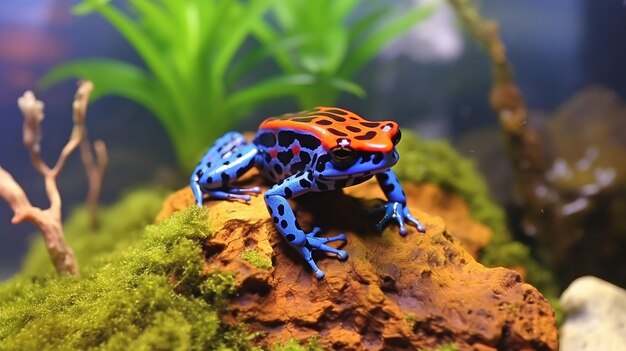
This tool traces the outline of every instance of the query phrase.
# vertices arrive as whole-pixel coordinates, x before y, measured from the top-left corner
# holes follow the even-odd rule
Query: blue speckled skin
[[[421,233],[426,231],[418,220],[412,216],[406,204],[406,197],[398,179],[390,168],[397,163],[399,156],[394,147],[388,152],[349,149],[346,159],[340,159],[324,144],[319,136],[306,130],[299,130],[291,125],[286,128],[260,128],[253,142],[249,142],[238,132],[229,132],[217,140],[202,157],[191,178],[190,184],[198,206],[202,206],[205,193],[214,198],[250,201],[250,194],[260,194],[261,188],[238,188],[231,185],[252,167],[256,167],[273,185],[265,192],[264,197],[270,215],[278,231],[289,244],[296,249],[308,263],[318,279],[324,278],[324,272],[320,270],[312,258],[312,251],[319,250],[332,253],[342,260],[349,258],[347,252],[325,245],[334,241],[345,241],[345,234],[329,238],[316,237],[321,230],[318,226],[308,233],[302,230],[287,200],[311,192],[317,192],[338,189],[361,183],[375,176],[389,201],[381,208],[384,212],[383,218],[377,225],[377,230],[382,230],[386,223],[393,219],[399,224],[401,234],[406,235],[405,221],[414,224]],[[338,144],[350,146],[350,135],[335,140]],[[363,122],[373,125],[377,122]],[[399,141],[399,132],[395,141]],[[333,109],[340,112],[345,110]]]

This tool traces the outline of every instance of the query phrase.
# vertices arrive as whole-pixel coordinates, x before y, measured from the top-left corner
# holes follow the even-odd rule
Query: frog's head
[[[321,157],[321,162],[326,164],[322,169],[321,165],[317,170],[325,177],[329,179],[338,179],[365,176],[381,172],[395,165],[400,157],[395,148],[401,137],[401,133],[396,122],[390,121],[381,121],[379,122],[366,122],[368,126],[366,131],[343,137],[336,138],[336,144],[327,150],[327,157]]]
[[[267,119],[261,124],[260,129],[287,130],[313,136],[314,141],[306,142],[300,139],[300,146],[316,151],[318,158],[313,166],[318,174],[330,179],[340,179],[377,173],[392,167],[400,159],[394,146],[399,142],[401,134],[397,123],[392,121],[369,121],[350,111],[334,107],[318,107],[314,109]]]

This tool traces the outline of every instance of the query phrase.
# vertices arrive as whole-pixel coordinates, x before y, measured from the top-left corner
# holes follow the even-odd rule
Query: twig
[[[18,105],[24,117],[23,136],[24,144],[29,152],[34,168],[44,177],[45,187],[51,206],[45,210],[32,206],[23,190],[9,173],[0,167],[0,197],[7,202],[14,212],[12,223],[16,224],[26,221],[30,221],[40,228],[45,241],[46,247],[57,271],[61,275],[70,275],[75,276],[79,274],[78,265],[73,252],[65,240],[61,219],[61,211],[62,203],[56,181],[57,177],[63,168],[69,156],[81,142],[85,134],[85,116],[87,104],[94,85],[90,82],[81,82],[74,99],[73,108],[74,126],[69,140],[62,150],[54,167],[50,168],[41,157],[41,123],[44,117],[43,110],[44,106],[31,91],[27,91],[23,96],[18,99]]]
[[[491,62],[493,77],[493,83],[490,98],[491,107],[496,112],[506,137],[507,145],[517,171],[524,173],[524,177],[530,176],[543,178],[546,168],[546,162],[539,138],[535,130],[529,127],[528,120],[528,114],[523,96],[515,81],[513,72],[506,55],[505,47],[499,36],[498,27],[495,22],[483,20],[470,0],[449,0],[456,11],[460,19],[480,45],[485,49]]]
[[[505,47],[499,36],[497,24],[492,21],[487,21],[482,18],[470,0],[449,0],[450,4],[454,7],[459,18],[478,42],[486,51],[490,60],[493,74],[493,83],[490,96],[490,105],[497,115],[503,130],[508,151],[512,161],[518,185],[526,205],[538,210],[544,208],[544,201],[535,195],[538,188],[549,189],[544,176],[547,168],[546,154],[536,130],[530,127],[528,121],[528,113],[523,96],[515,81],[514,76],[506,55]]]
[[[554,265],[563,260],[563,252],[568,252],[558,240],[564,232],[567,236],[571,231],[561,214],[557,191],[546,177],[549,167],[549,155],[542,143],[536,130],[529,126],[527,109],[523,96],[514,79],[511,67],[507,59],[505,47],[499,36],[497,25],[493,22],[483,20],[470,0],[449,0],[463,23],[469,30],[475,39],[484,47],[490,59],[493,73],[493,81],[490,99],[491,108],[497,113],[505,138],[507,148],[514,170],[518,204],[523,210],[524,229],[528,235],[536,235],[550,251],[549,262]]]
[[[90,226],[94,231],[99,227],[98,212],[98,205],[104,176],[108,162],[108,155],[106,145],[102,140],[96,140],[93,144],[93,152],[87,135],[80,145],[81,158],[84,166],[88,181],[88,191],[86,199],[87,208],[89,213]]]

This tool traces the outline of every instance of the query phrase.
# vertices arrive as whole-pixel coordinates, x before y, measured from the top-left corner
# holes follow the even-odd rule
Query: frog
[[[407,224],[414,225],[419,232],[425,233],[425,227],[409,210],[405,193],[392,167],[400,160],[396,146],[402,138],[398,123],[389,120],[379,121],[367,120],[353,112],[339,107],[319,107],[309,110],[267,118],[261,123],[253,140],[249,141],[239,132],[231,131],[218,138],[202,156],[190,179],[190,184],[197,206],[203,206],[205,197],[228,200],[249,202],[251,197],[263,193],[259,186],[244,188],[236,186],[236,181],[254,167],[271,185],[263,195],[269,215],[276,229],[288,244],[296,250],[309,265],[318,280],[326,276],[314,260],[312,253],[317,250],[329,253],[344,261],[348,259],[347,251],[328,246],[332,242],[347,242],[345,233],[330,237],[321,237],[322,228],[315,226],[309,231],[303,230],[288,200],[313,192],[324,192],[353,186],[375,178],[388,201],[378,208],[382,213],[382,217],[375,226],[379,232],[392,220],[398,223],[400,235],[404,236],[408,233]]]

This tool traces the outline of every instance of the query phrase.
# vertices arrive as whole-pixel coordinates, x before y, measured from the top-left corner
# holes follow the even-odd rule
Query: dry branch
[[[44,106],[31,91],[27,91],[23,96],[18,99],[18,105],[24,117],[23,134],[24,144],[29,152],[34,167],[44,178],[45,186],[50,205],[49,209],[42,209],[32,206],[22,188],[9,173],[0,167],[0,197],[6,201],[14,212],[12,223],[17,224],[27,220],[33,223],[41,230],[49,254],[57,271],[61,275],[79,275],[78,266],[73,251],[65,241],[61,218],[61,211],[62,203],[56,181],[57,177],[63,168],[70,154],[79,146],[85,135],[85,115],[89,97],[94,85],[89,81],[80,83],[73,104],[73,129],[69,140],[62,150],[56,164],[51,168],[44,162],[41,156],[41,123],[44,117],[43,110]]]
[[[507,58],[505,47],[499,35],[498,27],[495,22],[483,20],[471,0],[448,0],[455,9],[459,18],[471,34],[487,53],[491,63],[493,78],[490,100],[491,107],[496,112],[506,138],[507,145],[517,172],[523,172],[526,178],[530,175],[543,177],[546,167],[543,150],[538,136],[535,130],[528,125],[528,113],[524,98],[515,81],[511,66]]]
[[[548,163],[546,159],[546,154],[537,132],[528,125],[528,113],[523,96],[515,81],[511,66],[507,58],[505,47],[499,35],[497,23],[483,19],[470,0],[449,0],[461,21],[471,34],[487,53],[491,63],[493,77],[490,98],[491,107],[496,113],[503,131],[508,152],[513,165],[517,184],[522,200],[530,211],[540,212],[545,206],[544,200],[535,195],[538,188],[549,189],[545,176]]]
[[[84,166],[88,181],[88,191],[86,199],[86,204],[88,209],[90,225],[93,231],[99,227],[98,212],[98,205],[101,192],[103,179],[108,162],[108,155],[105,143],[101,140],[96,140],[93,144],[93,151],[87,135],[80,144],[81,158]]]

